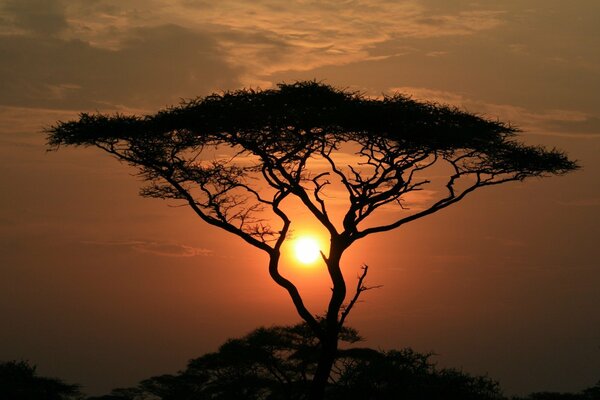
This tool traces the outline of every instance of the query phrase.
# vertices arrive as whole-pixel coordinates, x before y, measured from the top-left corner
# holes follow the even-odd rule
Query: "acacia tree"
[[[168,374],[151,377],[140,382],[137,387],[113,390],[110,396],[86,400],[197,400],[201,399],[288,400],[305,399],[303,390],[316,365],[317,341],[309,327],[304,322],[293,326],[261,327],[241,338],[229,339],[214,353],[209,353],[188,362],[186,369],[174,375]],[[509,400],[502,396],[499,384],[486,376],[472,376],[456,369],[438,368],[431,359],[432,354],[420,354],[408,348],[399,350],[381,351],[369,348],[353,347],[339,350],[332,371],[332,383],[328,386],[327,395],[329,399],[360,400],[368,399],[439,400]],[[345,327],[341,331],[340,342],[355,343],[361,339],[355,330]]]
[[[310,81],[281,85],[271,90],[244,90],[210,95],[146,116],[81,114],[78,121],[60,122],[47,129],[49,148],[55,150],[62,146],[95,146],[136,168],[148,184],[140,190],[143,197],[184,200],[203,221],[236,235],[269,255],[268,270],[273,280],[288,293],[300,317],[309,325],[320,342],[320,359],[312,380],[309,399],[322,399],[336,354],[340,331],[352,307],[366,287],[364,281],[367,271],[364,266],[353,296],[349,296],[340,263],[344,252],[356,241],[373,234],[389,231],[457,203],[474,190],[507,182],[563,173],[576,169],[577,165],[562,152],[522,144],[515,140],[516,129],[505,123],[490,120],[443,105],[418,102],[400,94],[376,99]],[[296,286],[279,272],[282,245],[290,236],[291,222],[289,206],[299,202],[329,233],[329,248],[321,253],[331,281],[331,296],[324,316],[319,317],[307,308]],[[438,197],[426,205],[410,207],[411,195],[426,188]],[[338,204],[335,213],[329,201],[333,189],[345,191],[346,204],[340,219]],[[386,213],[387,219],[374,218],[377,210],[397,206],[396,214]]]

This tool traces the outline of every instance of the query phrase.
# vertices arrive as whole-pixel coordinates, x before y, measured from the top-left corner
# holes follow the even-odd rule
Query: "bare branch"
[[[330,172],[324,172],[317,175],[311,179],[315,187],[313,193],[315,200],[319,203],[321,208],[321,212],[327,217],[327,213],[325,201],[320,197],[320,193],[324,186],[331,184],[328,180],[321,183],[319,180],[321,177],[328,176]]]
[[[347,306],[343,307],[343,311],[340,318],[339,325],[340,327],[343,326],[345,320],[348,315],[358,300],[361,293],[365,291],[382,287],[382,285],[372,286],[368,287],[364,285],[364,280],[366,277],[368,270],[368,265],[364,264],[361,268],[363,272],[358,276],[358,280],[354,296],[353,297]]]
[[[279,217],[282,221],[283,225],[278,238],[274,245],[272,250],[269,254],[269,273],[271,277],[276,283],[287,291],[300,317],[305,320],[318,337],[323,337],[322,328],[314,316],[308,311],[296,286],[290,281],[282,276],[279,270],[279,264],[280,250],[285,240],[290,227],[291,222],[289,218],[279,207],[280,203],[289,195],[289,192],[280,192],[274,199],[272,204],[273,210]]]

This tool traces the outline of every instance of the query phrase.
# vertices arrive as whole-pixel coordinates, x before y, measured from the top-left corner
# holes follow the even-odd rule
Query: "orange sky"
[[[370,265],[368,284],[385,286],[366,293],[347,321],[367,338],[365,345],[378,348],[412,347],[419,351],[435,351],[438,363],[497,378],[509,394],[544,390],[577,391],[600,380],[600,271],[599,260],[600,151],[600,3],[594,0],[452,1],[234,1],[110,0],[86,1],[0,0],[0,295],[0,360],[27,359],[39,365],[40,373],[83,384],[87,393],[103,393],[114,387],[131,385],[153,374],[176,372],[191,358],[213,350],[227,338],[242,335],[259,326],[298,321],[289,298],[268,278],[264,256],[238,239],[198,221],[189,210],[138,197],[139,184],[129,168],[92,149],[62,149],[57,153],[45,153],[42,127],[85,111],[144,113],[217,90],[313,79],[375,96],[400,90],[417,98],[447,103],[522,127],[524,141],[562,148],[583,165],[583,170],[565,176],[483,189],[450,209],[356,244],[343,260],[349,287],[363,262]],[[298,269],[289,264],[285,270],[298,281],[312,309],[320,313],[330,287],[321,268]]]

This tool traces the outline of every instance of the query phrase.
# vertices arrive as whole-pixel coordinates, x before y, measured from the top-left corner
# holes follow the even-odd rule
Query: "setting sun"
[[[315,262],[319,258],[320,254],[320,250],[318,242],[314,238],[310,237],[302,237],[297,239],[294,246],[295,254],[296,259],[303,264],[310,264]]]

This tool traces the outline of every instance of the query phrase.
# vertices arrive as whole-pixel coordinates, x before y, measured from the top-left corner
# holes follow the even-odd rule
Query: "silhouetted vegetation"
[[[317,368],[320,352],[318,339],[314,337],[311,329],[305,323],[287,327],[260,328],[239,339],[230,339],[214,353],[210,353],[190,361],[186,369],[174,375],[161,375],[144,380],[136,388],[115,390],[109,397],[101,397],[96,399],[162,400],[239,399],[299,400],[307,398],[312,378]],[[337,353],[325,392],[327,399],[348,399],[365,400],[374,399],[489,400],[502,399],[498,383],[487,377],[470,375],[455,369],[438,368],[432,363],[430,354],[419,354],[409,349],[384,351],[360,347],[343,346]],[[354,329],[344,328],[341,333],[340,340],[348,345],[360,342],[360,337]]]
[[[597,384],[592,387],[585,389],[578,393],[570,393],[548,392],[538,392],[532,393],[525,397],[514,397],[510,400],[600,400],[600,380]]]
[[[0,399],[13,400],[74,400],[82,397],[78,385],[67,384],[59,379],[53,378],[41,377],[37,375],[36,368],[25,361],[9,361],[0,363]]]
[[[321,344],[306,323],[296,325],[260,328],[239,339],[229,339],[215,352],[190,360],[182,372],[151,377],[142,381],[136,387],[115,389],[108,395],[87,397],[87,400],[304,400],[309,397],[310,384],[318,365]],[[324,393],[326,400],[508,400],[502,393],[499,383],[487,376],[474,376],[461,370],[437,367],[432,360],[433,354],[422,354],[409,349],[384,351],[358,346],[362,339],[354,329],[344,327],[339,335],[343,345],[338,350]],[[83,398],[77,385],[68,385],[58,379],[39,377],[27,362],[12,362],[0,363],[0,399],[23,400],[74,400]],[[512,397],[511,400],[600,400],[600,383],[578,393],[555,393],[547,392],[533,393],[525,397]]]
[[[360,294],[369,288],[363,283],[368,269],[365,265],[353,296],[347,296],[347,287],[340,264],[344,252],[356,241],[372,234],[389,231],[415,220],[437,212],[460,201],[475,190],[508,182],[570,172],[579,166],[560,151],[522,144],[515,139],[516,129],[504,123],[487,119],[443,105],[418,102],[402,95],[374,99],[315,82],[298,82],[290,85],[284,83],[272,90],[243,90],[206,96],[145,117],[120,115],[82,114],[78,121],[61,122],[47,130],[50,149],[57,149],[61,146],[95,146],[136,168],[148,185],[141,190],[142,196],[183,201],[204,221],[238,236],[269,255],[268,272],[275,282],[287,291],[300,317],[306,322],[320,342],[319,359],[312,379],[311,400],[321,400],[337,353],[338,342],[345,321]],[[322,253],[331,280],[332,290],[324,319],[320,320],[306,306],[296,286],[281,274],[279,268],[282,246],[292,231],[288,204],[301,204],[329,233],[330,247]],[[437,196],[428,204],[413,208],[405,206],[410,195],[427,188]],[[333,187],[345,191],[346,206],[336,205],[338,212],[332,213],[328,190]],[[379,208],[396,204],[399,212],[383,223],[372,217]],[[344,215],[335,221],[331,215]]]

